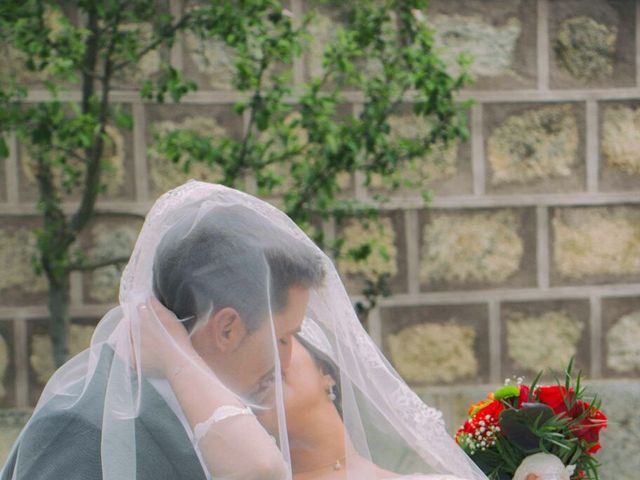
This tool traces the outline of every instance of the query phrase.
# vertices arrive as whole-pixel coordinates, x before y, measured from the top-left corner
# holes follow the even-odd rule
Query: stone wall
[[[470,112],[471,140],[424,158],[409,175],[421,175],[436,194],[428,209],[418,195],[399,192],[384,209],[380,226],[323,224],[328,237],[340,232],[353,242],[363,235],[375,235],[386,251],[363,268],[346,263],[339,265],[355,297],[365,276],[381,271],[391,274],[394,296],[384,300],[369,320],[370,333],[400,372],[425,398],[443,410],[452,432],[462,421],[465,408],[512,374],[531,379],[540,367],[561,367],[572,354],[595,390],[602,394],[612,423],[604,433],[603,478],[632,479],[640,469],[640,426],[634,406],[640,401],[640,1],[623,0],[432,0],[429,16],[447,60],[464,51],[473,54],[475,83],[462,97],[477,100]],[[183,126],[210,132],[240,133],[247,122],[231,113],[236,96],[229,88],[229,52],[215,44],[201,45],[186,37],[168,54],[174,64],[199,81],[200,90],[178,106],[145,104],[127,86],[134,78],[155,73],[160,58],[148,58],[122,82],[114,98],[134,114],[134,132],[111,130],[113,145],[108,153],[116,167],[110,175],[104,209],[145,213],[158,194],[188,178],[148,148],[155,132]],[[30,229],[38,224],[33,177],[25,151],[12,139],[11,155],[0,170],[0,406],[20,410],[33,405],[53,367],[47,338],[44,284],[29,268],[34,242]],[[73,277],[72,350],[78,351],[88,344],[92,326],[116,299],[119,270],[111,267]],[[100,218],[80,242],[98,255],[128,252],[141,225],[135,218]],[[313,34],[326,40],[340,16],[326,8],[317,18]],[[294,76],[299,82],[321,67],[316,54],[296,62]],[[357,177],[347,191],[364,200],[385,187],[382,178],[367,191]],[[400,114],[391,121],[394,130],[409,136],[417,124],[408,114]],[[10,437],[23,416],[10,413],[0,419]],[[197,168],[191,176],[215,182],[216,172]],[[44,96],[35,79],[24,78],[33,85],[29,98],[36,100]],[[349,108],[358,109],[359,95],[348,92]],[[304,10],[301,0],[291,0],[294,14]]]

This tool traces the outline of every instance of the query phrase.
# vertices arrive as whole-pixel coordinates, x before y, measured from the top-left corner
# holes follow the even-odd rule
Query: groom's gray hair
[[[154,257],[153,272],[153,291],[157,298],[182,321],[189,332],[197,323],[225,307],[232,307],[240,314],[250,332],[257,329],[268,316],[268,304],[275,314],[287,305],[289,288],[295,285],[311,288],[321,285],[324,277],[323,257],[316,248],[285,233],[259,214],[245,207],[231,206],[218,208],[203,214],[196,209],[181,213],[179,218],[163,237]]]

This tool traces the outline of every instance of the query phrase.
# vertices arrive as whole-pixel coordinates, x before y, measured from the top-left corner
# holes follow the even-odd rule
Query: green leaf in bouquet
[[[511,469],[505,465],[505,460],[498,450],[491,448],[484,450],[479,450],[472,454],[470,456],[473,461],[491,480],[510,480],[515,469]]]
[[[514,397],[518,397],[520,393],[520,389],[518,386],[510,385],[505,385],[494,392],[494,398],[497,400],[501,400]]]
[[[539,403],[524,403],[521,409],[507,409],[500,413],[500,423],[503,433],[508,440],[518,447],[526,451],[537,449],[540,443],[540,438],[535,432],[539,427],[554,417],[554,412],[549,406]]]

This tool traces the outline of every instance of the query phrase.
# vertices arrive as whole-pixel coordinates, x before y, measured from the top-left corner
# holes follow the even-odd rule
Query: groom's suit
[[[114,359],[114,351],[108,347],[103,347],[95,373],[80,400],[67,411],[55,407],[61,401],[55,397],[35,413],[30,423],[13,449],[2,472],[1,480],[10,480],[18,464],[19,479],[40,480],[102,480],[101,449],[102,414],[109,371]],[[162,480],[166,479],[207,480],[202,467],[182,424],[171,409],[148,381],[143,380],[140,415],[135,419],[136,469],[136,480]]]

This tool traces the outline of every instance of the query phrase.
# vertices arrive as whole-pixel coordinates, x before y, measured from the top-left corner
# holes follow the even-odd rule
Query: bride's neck
[[[294,438],[290,437],[290,448],[292,465],[294,473],[303,473],[332,468],[338,460],[342,465],[349,443],[342,420],[332,404],[328,403],[309,411],[305,418],[305,425]]]

